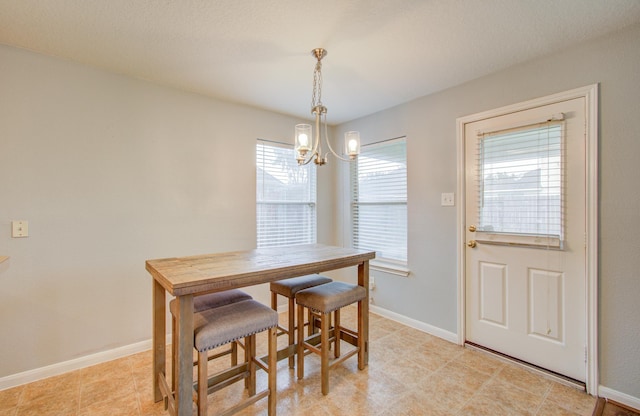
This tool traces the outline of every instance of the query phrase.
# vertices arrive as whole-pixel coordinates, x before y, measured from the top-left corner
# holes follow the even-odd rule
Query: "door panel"
[[[506,275],[506,265],[486,262],[480,262],[479,277],[479,281],[480,285],[479,289],[480,319],[485,322],[495,324],[507,328],[507,298]]]
[[[468,341],[581,381],[586,379],[585,347],[586,343],[586,270],[585,246],[586,220],[585,98],[581,97],[464,124],[465,156],[465,219],[466,241],[476,243],[467,245],[465,256],[465,336]],[[562,113],[562,121],[554,122],[554,126],[561,126],[561,140],[553,145],[560,146],[560,155],[539,156],[535,163],[546,165],[515,174],[510,161],[532,157],[524,151],[507,146],[499,149],[491,142],[480,143],[488,137],[478,132],[526,131],[539,121],[553,118]],[[518,221],[526,221],[529,228],[543,230],[530,232],[497,232],[487,225],[487,217],[492,216],[491,221],[501,222],[509,214],[512,227],[518,227]],[[496,211],[487,214],[483,204],[492,204]],[[553,177],[548,173],[560,166],[561,174]],[[509,205],[503,214],[499,204]],[[513,197],[504,198],[504,192],[511,192]],[[553,210],[557,218],[549,219]],[[482,221],[484,228],[476,230]],[[490,161],[485,154],[492,153]],[[542,191],[549,194],[541,198]]]

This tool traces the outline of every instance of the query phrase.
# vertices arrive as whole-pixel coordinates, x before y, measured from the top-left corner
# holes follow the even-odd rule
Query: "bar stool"
[[[271,305],[272,309],[277,310],[277,296],[280,295],[288,298],[288,327],[285,328],[280,325],[278,327],[278,336],[288,334],[288,345],[291,346],[296,343],[294,339],[296,326],[295,319],[295,297],[297,292],[301,290],[332,282],[331,278],[316,274],[308,275],[276,281],[270,283],[271,299]],[[289,368],[294,368],[294,358],[292,354],[289,357]],[[314,331],[311,325],[309,328],[309,336]]]
[[[297,362],[298,379],[302,379],[304,375],[304,362],[305,350],[321,355],[321,372],[322,394],[327,395],[329,391],[329,369],[358,353],[358,366],[360,370],[364,369],[364,341],[362,335],[362,302],[367,296],[366,288],[360,286],[341,282],[333,282],[302,290],[296,293],[297,313],[299,319],[303,319],[305,307],[320,315],[321,324],[320,333],[320,349],[305,340],[302,326],[298,327]],[[358,303],[358,317],[357,332],[341,326],[340,319],[340,309],[356,302]],[[340,352],[340,340],[343,334],[357,339],[356,348],[341,357]],[[330,343],[335,341],[334,359],[330,361],[329,356]],[[333,329],[331,327],[330,316],[333,311],[334,317]]]
[[[247,293],[237,289],[233,289],[220,292],[210,293],[194,297],[194,313],[200,312],[211,309],[246,300],[250,300],[253,298]],[[175,299],[169,302],[169,306],[172,316],[172,385],[174,392],[176,387],[175,364],[177,357],[177,352],[174,346],[177,345],[177,333],[176,318],[177,312]],[[237,365],[237,349],[238,345],[243,346],[240,342],[233,342],[228,349],[217,354],[210,356],[209,361],[227,355],[231,355],[231,365]],[[197,360],[194,364],[196,366]]]
[[[278,314],[270,308],[254,300],[245,300],[194,314],[194,346],[198,353],[197,388],[196,402],[198,409],[198,416],[206,416],[208,408],[208,394],[229,386],[243,379],[248,379],[249,397],[241,400],[234,406],[220,413],[226,415],[234,414],[263,398],[268,396],[268,415],[275,416],[276,408],[277,330]],[[238,340],[244,338],[247,361],[216,374],[209,378],[208,373],[208,358],[207,351]],[[266,366],[256,355],[256,334],[268,330],[268,357]],[[268,387],[260,392],[256,393],[256,365],[268,373]]]

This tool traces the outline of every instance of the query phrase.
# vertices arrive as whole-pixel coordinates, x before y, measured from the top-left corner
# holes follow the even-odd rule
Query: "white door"
[[[586,223],[586,179],[585,98],[581,97],[464,124],[465,168],[465,231],[467,244],[465,255],[465,336],[467,341],[583,382],[586,377]]]

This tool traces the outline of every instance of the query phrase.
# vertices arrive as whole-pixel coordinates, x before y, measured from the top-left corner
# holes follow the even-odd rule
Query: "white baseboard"
[[[605,386],[600,385],[598,388],[598,396],[606,398],[630,407],[634,409],[640,409],[640,398],[637,398],[624,393],[619,392]]]
[[[382,308],[371,304],[369,308],[371,312],[413,328],[456,344],[458,343],[458,338],[457,334],[445,330],[405,316]]]
[[[152,343],[151,339],[144,341],[81,357],[67,361],[15,374],[0,378],[0,391],[36,381],[94,365],[110,361],[137,353],[152,349]]]

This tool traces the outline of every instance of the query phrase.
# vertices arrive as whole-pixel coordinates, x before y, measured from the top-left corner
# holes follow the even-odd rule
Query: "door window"
[[[553,121],[544,124],[488,133],[479,133],[477,156],[478,222],[477,231],[486,238],[498,243],[515,244],[525,244],[561,247],[563,236],[563,216],[564,208],[563,187],[563,125],[561,121]]]

